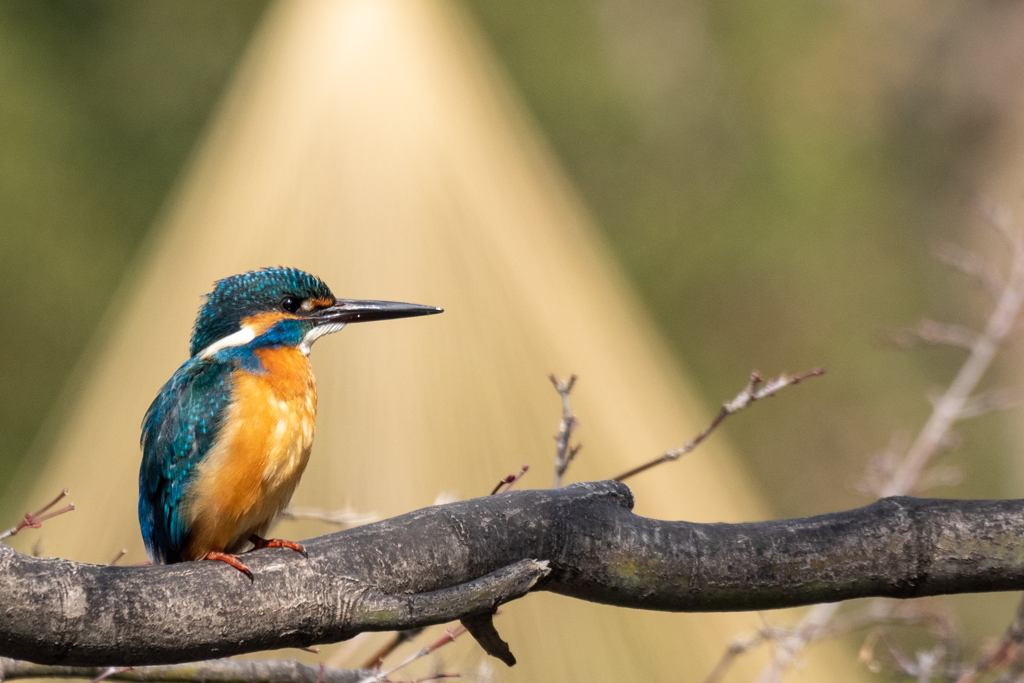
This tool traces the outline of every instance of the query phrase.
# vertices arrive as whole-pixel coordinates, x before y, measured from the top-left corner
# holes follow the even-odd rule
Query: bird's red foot
[[[254,534],[248,539],[253,543],[255,550],[274,547],[287,548],[298,552],[308,559],[308,554],[303,545],[299,543],[281,539],[266,539]]]
[[[246,565],[242,563],[236,555],[229,554],[215,551],[212,551],[207,553],[203,560],[210,560],[222,561],[243,573],[249,578],[251,582],[255,581],[252,573]]]

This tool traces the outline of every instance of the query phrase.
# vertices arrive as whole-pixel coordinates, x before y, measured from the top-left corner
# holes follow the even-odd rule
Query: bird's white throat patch
[[[223,349],[231,347],[244,345],[252,341],[256,336],[255,332],[251,327],[243,326],[240,330],[224,337],[211,344],[202,350],[199,354],[199,359],[205,359]]]
[[[339,331],[345,327],[346,323],[325,323],[317,326],[308,331],[298,347],[301,352],[308,356],[311,350],[312,344],[321,337]]]
[[[254,340],[257,336],[254,329],[248,326],[243,326],[240,330],[224,337],[204,348],[197,356],[201,359],[207,358],[226,348],[245,345]],[[343,323],[328,323],[314,327],[307,333],[298,346],[299,351],[308,356],[313,343],[318,339],[323,336],[340,331],[347,324]]]

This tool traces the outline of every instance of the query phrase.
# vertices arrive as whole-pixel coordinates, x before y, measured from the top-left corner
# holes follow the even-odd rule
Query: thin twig
[[[222,659],[163,666],[117,667],[79,667],[43,665],[0,657],[0,680],[9,680],[35,678],[66,678],[95,679],[107,673],[106,680],[117,680],[143,682],[191,683],[215,682],[232,683],[276,683],[281,680],[293,683],[314,683],[319,679],[321,683],[353,683],[369,672],[313,667],[304,665],[292,660],[277,660],[259,661]]]
[[[399,631],[393,634],[375,653],[365,660],[362,668],[371,669],[375,667],[401,645],[414,639],[424,632],[425,627],[422,628]]]
[[[615,477],[615,481],[623,481],[658,465],[676,460],[691,452],[707,438],[728,416],[746,407],[757,400],[771,396],[783,388],[795,385],[808,378],[823,375],[826,371],[822,368],[815,368],[809,371],[790,376],[784,374],[762,385],[763,379],[757,371],[753,372],[747,386],[733,399],[723,405],[716,416],[706,428],[692,440],[680,448],[671,450],[652,460]]]
[[[970,350],[978,342],[979,334],[963,326],[947,323],[942,323],[926,318],[920,321],[916,327],[902,328],[890,334],[890,339],[898,346],[902,348],[910,348],[915,345],[917,341],[922,341],[930,344],[947,345]]]
[[[717,664],[705,680],[704,683],[718,683],[724,676],[736,658],[764,642],[765,640],[763,635],[759,634],[752,637],[741,637],[734,640],[725,651]]]
[[[813,606],[804,615],[793,630],[792,634],[778,641],[770,662],[756,679],[756,683],[776,683],[781,680],[785,673],[796,661],[807,643],[817,638],[827,625],[834,615],[841,603],[827,603]]]
[[[571,440],[573,432],[578,425],[578,420],[571,410],[570,401],[570,394],[577,379],[577,375],[571,375],[568,380],[558,380],[553,373],[548,377],[561,399],[562,411],[558,434],[555,436],[556,446],[555,474],[552,488],[561,488],[563,476],[581,447],[580,443],[572,447]]]
[[[44,515],[68,494],[68,490],[64,489],[61,493],[56,496],[52,501],[34,513],[26,513],[23,519],[11,528],[0,534],[0,542],[4,539],[15,535],[19,532],[27,528],[39,528],[43,522],[58,516],[74,510],[74,503],[70,503],[65,507]]]
[[[1024,387],[1016,386],[993,390],[974,395],[963,403],[960,413],[960,420],[980,416],[990,412],[1005,410],[1016,407],[1024,403]]]
[[[786,669],[794,663],[800,648],[811,642],[841,636],[850,632],[890,624],[928,624],[941,635],[944,641],[952,640],[954,629],[949,615],[926,604],[875,600],[862,610],[840,617],[827,618],[835,610],[810,610],[796,627],[789,629],[782,629],[775,627],[765,628],[754,637],[741,637],[731,644],[705,683],[718,683],[737,657],[765,641],[778,643],[777,648],[783,648],[782,653],[777,651],[781,666],[762,673],[760,680],[780,680]],[[877,632],[872,633],[861,649],[860,659],[870,666],[874,665],[873,654],[873,644],[877,637]],[[819,606],[834,608],[838,603]]]
[[[115,667],[111,666],[106,668],[102,673],[91,680],[90,683],[98,683],[109,678],[116,673],[123,673],[131,670],[135,667]]]
[[[933,246],[932,251],[933,256],[944,263],[959,270],[978,281],[994,300],[998,301],[1005,287],[998,269],[992,264],[974,253],[955,244],[947,242],[939,242]]]
[[[441,638],[426,646],[416,653],[410,656],[395,666],[385,671],[379,671],[373,673],[359,681],[359,683],[384,683],[389,675],[403,668],[414,661],[430,654],[439,648],[447,645],[466,632],[466,628],[461,625],[446,629],[445,633]]]
[[[1024,597],[1018,604],[1014,617],[998,646],[991,652],[961,674],[955,683],[971,683],[979,676],[1010,660],[1019,649],[1024,641]]]
[[[494,495],[506,492],[512,488],[518,480],[522,478],[529,470],[529,465],[525,463],[517,474],[510,474],[500,480],[499,481],[489,495]]]
[[[980,200],[976,204],[979,213],[990,227],[994,228],[997,233],[1012,250],[1019,247],[1020,236],[1014,226],[1011,214],[1006,208],[995,202]]]
[[[929,418],[888,486],[882,490],[883,497],[910,494],[923,469],[944,441],[945,436],[954,422],[961,418],[962,412],[976,386],[990,365],[1000,345],[1013,328],[1024,300],[1024,245],[1018,235],[1014,240],[1013,256],[1010,275],[983,332],[976,341],[969,356],[943,396],[937,401]]]
[[[992,405],[1012,402],[1005,397],[999,400],[979,394],[977,403],[972,403],[971,395],[988,368],[1001,344],[1014,328],[1024,300],[1024,239],[1010,227],[1005,213],[992,208],[989,212],[989,220],[1011,246],[1012,258],[1009,277],[996,298],[996,305],[982,334],[974,336],[969,355],[947,390],[933,404],[932,413],[888,482],[879,489],[880,497],[911,494],[921,486],[925,468],[936,453],[948,442],[951,427],[957,421],[972,413],[980,414]],[[839,603],[817,605],[809,609],[799,623],[793,636],[776,648],[771,661],[762,671],[757,683],[774,683],[780,680],[808,643],[819,636],[838,609]],[[918,663],[900,664],[913,676],[931,675],[932,668],[937,662],[937,654],[919,657]],[[944,337],[943,343],[966,342],[967,334],[948,326],[925,330],[936,338]]]
[[[352,528],[376,521],[380,518],[376,512],[363,513],[345,509],[332,511],[315,508],[289,507],[281,513],[281,519],[294,520],[307,519],[325,522],[336,526],[342,529]]]

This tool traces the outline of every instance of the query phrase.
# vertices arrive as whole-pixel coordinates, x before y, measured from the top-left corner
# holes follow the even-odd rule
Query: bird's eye
[[[294,313],[301,307],[301,300],[295,297],[285,297],[280,304],[281,309],[289,313]]]

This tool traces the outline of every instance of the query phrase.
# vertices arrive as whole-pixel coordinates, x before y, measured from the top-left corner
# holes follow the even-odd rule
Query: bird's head
[[[294,346],[308,354],[312,343],[320,337],[340,330],[348,323],[427,315],[443,312],[440,308],[415,304],[382,301],[337,299],[323,281],[308,273],[294,268],[276,267],[239,274],[218,281],[198,314],[191,339],[190,356],[208,357],[221,349],[248,344],[256,340],[268,346]]]

